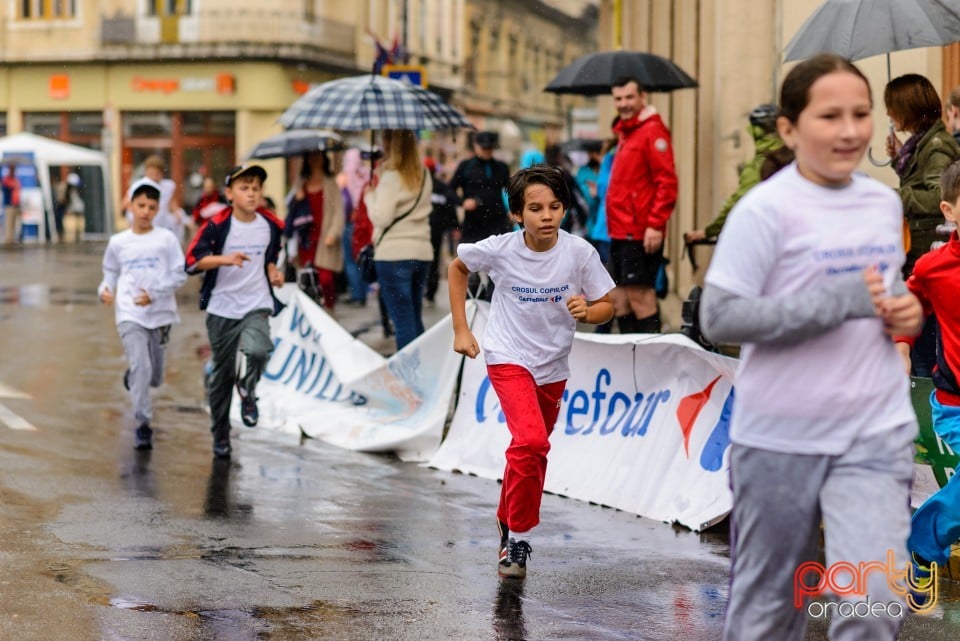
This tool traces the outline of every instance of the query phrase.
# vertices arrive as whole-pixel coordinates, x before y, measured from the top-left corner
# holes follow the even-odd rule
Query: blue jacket
[[[191,274],[201,273],[197,270],[197,263],[203,258],[210,255],[222,255],[222,249],[230,229],[233,209],[231,205],[205,222],[192,241],[186,253],[186,273]],[[266,266],[270,264],[276,265],[282,243],[283,222],[267,209],[258,209],[257,213],[261,214],[268,223],[270,230],[270,239],[264,257],[264,278],[268,279]],[[203,271],[203,280],[200,292],[199,306],[201,310],[206,310],[217,280],[218,268]],[[274,315],[278,314],[284,306],[273,293],[273,288],[269,287],[274,305]]]
[[[597,181],[599,202],[596,216],[590,229],[588,229],[588,237],[596,241],[608,242],[611,240],[608,231],[606,213],[606,195],[610,180],[614,156],[614,150],[610,150],[604,157],[601,164]]]

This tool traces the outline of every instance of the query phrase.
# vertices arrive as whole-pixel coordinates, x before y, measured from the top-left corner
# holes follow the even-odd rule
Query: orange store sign
[[[166,94],[177,92],[215,92],[222,95],[231,95],[235,93],[235,80],[232,74],[223,73],[213,76],[202,77],[190,76],[179,78],[151,78],[139,76],[132,77],[131,87],[134,92],[158,92]]]
[[[67,99],[70,95],[70,77],[66,74],[54,74],[49,77],[48,88],[48,94],[51,99]]]

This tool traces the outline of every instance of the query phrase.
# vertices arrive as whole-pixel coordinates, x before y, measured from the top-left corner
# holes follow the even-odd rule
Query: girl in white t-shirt
[[[614,314],[610,294],[615,285],[594,249],[587,241],[560,230],[560,223],[572,200],[561,171],[546,165],[536,165],[513,174],[507,186],[511,214],[522,229],[474,243],[461,244],[448,272],[455,351],[474,359],[481,351],[466,319],[465,302],[470,272],[486,271],[495,284],[491,310],[483,342],[489,380],[500,401],[512,439],[508,448],[498,513],[501,540],[498,571],[501,576],[517,578],[525,577],[530,533],[539,520],[550,435],[558,415],[561,398],[569,374],[568,361],[577,321],[595,324],[607,322]]]
[[[909,494],[916,423],[903,366],[890,337],[900,332],[915,336],[923,322],[920,304],[906,289],[900,275],[903,259],[901,202],[893,190],[856,171],[872,138],[872,98],[866,77],[847,60],[824,53],[798,65],[786,76],[781,91],[778,129],[786,145],[796,153],[795,162],[746,194],[733,210],[722,233],[706,279],[700,316],[704,332],[712,341],[745,344],[735,382],[737,395],[731,423],[732,581],[723,639],[802,641],[808,616],[825,617],[827,606],[811,599],[822,594],[843,599],[833,606],[830,639],[894,640],[917,585],[908,585]],[[825,540],[825,563],[820,562],[819,544],[822,521]]]

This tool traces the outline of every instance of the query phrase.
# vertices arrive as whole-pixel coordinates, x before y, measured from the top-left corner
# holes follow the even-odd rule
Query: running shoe
[[[907,605],[912,605],[915,610],[921,608],[928,602],[931,592],[930,588],[934,575],[930,563],[918,556],[915,552],[911,552],[911,570],[912,576],[908,578],[909,600],[913,602]]]
[[[241,396],[241,419],[245,426],[254,427],[257,425],[259,415],[256,398],[249,394]]]
[[[498,573],[500,577],[523,579],[526,574],[526,565],[528,556],[532,556],[532,547],[524,540],[517,541],[511,537],[505,544],[501,546],[498,565]]]
[[[212,428],[213,440],[213,453],[216,458],[221,459],[230,459],[232,451],[230,433],[230,424],[223,425]]]
[[[147,450],[152,449],[152,429],[150,428],[148,423],[143,423],[137,427],[135,434],[135,442],[134,447],[138,450]]]

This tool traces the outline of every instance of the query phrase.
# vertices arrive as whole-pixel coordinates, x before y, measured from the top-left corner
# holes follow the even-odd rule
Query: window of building
[[[20,0],[20,18],[30,20],[55,20],[72,18],[76,16],[76,0]]]
[[[183,16],[192,14],[192,0],[147,0],[147,15],[152,16]]]
[[[6,113],[0,113],[0,136],[7,136],[7,117]]]
[[[235,131],[235,112],[206,112],[188,111],[182,113],[182,134],[188,136],[233,136]]]
[[[315,0],[304,0],[304,20],[311,23],[316,21]]]
[[[102,112],[27,112],[23,114],[25,131],[47,137],[93,149],[100,149],[102,145],[102,131],[104,127]]]

